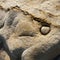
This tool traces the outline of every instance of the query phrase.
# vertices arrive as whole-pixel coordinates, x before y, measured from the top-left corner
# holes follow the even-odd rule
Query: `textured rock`
[[[0,50],[4,49],[9,56],[10,57],[10,60],[53,60],[57,57],[55,56],[60,56],[60,1],[58,0],[18,0],[20,1],[16,0],[0,0],[0,42],[1,40],[0,45]],[[7,60],[7,57],[8,59],[9,60],[9,59],[7,56],[6,59],[4,59],[2,58],[4,58],[2,54],[1,56],[1,60]],[[1,43],[1,42],[4,43],[2,44]],[[1,53],[4,54],[6,53]],[[4,46],[1,46],[1,45],[2,45]],[[5,39],[2,39],[3,38]]]
[[[8,55],[5,51],[0,51],[0,60],[10,60],[9,56]]]

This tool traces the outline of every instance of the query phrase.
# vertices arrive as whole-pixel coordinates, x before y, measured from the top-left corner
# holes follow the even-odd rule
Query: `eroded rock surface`
[[[1,50],[3,51],[0,51],[0,60],[10,60],[10,59],[8,55],[5,51]]]
[[[0,0],[0,50],[2,50],[6,52],[8,57],[5,58],[7,59],[4,59],[5,55],[4,58],[2,54],[0,57],[1,57],[0,59],[3,60],[10,60],[8,59],[13,60],[59,60],[60,58],[59,59],[60,55],[60,0],[18,0],[20,1],[16,0]],[[5,53],[0,52],[0,53],[5,54]]]

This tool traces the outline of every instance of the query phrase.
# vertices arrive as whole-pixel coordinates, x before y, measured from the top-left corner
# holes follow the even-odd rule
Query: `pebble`
[[[44,26],[42,26],[40,30],[43,35],[45,35],[49,33],[50,31],[50,27]]]

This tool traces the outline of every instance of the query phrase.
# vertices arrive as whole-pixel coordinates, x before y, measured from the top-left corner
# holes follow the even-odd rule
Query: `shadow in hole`
[[[25,49],[21,47],[19,48],[18,48],[12,51],[12,55],[14,56],[12,56],[14,60],[21,60],[21,56],[23,52]]]
[[[60,60],[60,55],[59,55],[57,56],[52,60]]]

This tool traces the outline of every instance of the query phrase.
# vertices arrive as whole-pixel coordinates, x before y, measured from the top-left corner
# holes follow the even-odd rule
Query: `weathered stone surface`
[[[16,0],[0,0],[0,42],[1,40],[0,44],[0,48],[1,46],[2,45],[3,45],[2,48],[1,48],[0,49],[1,51],[2,49],[3,48],[9,56],[10,58],[10,60],[54,60],[54,59],[56,56],[60,56],[60,1],[58,0],[18,0],[20,1]],[[3,59],[4,58],[3,55],[4,54],[6,53],[2,53],[1,58],[1,60],[7,60],[7,59],[9,60],[9,59],[7,56],[6,59]],[[3,38],[5,39],[2,39]],[[1,43],[2,41],[2,44]]]
[[[10,58],[6,52],[4,51],[0,51],[0,60],[10,60]]]

